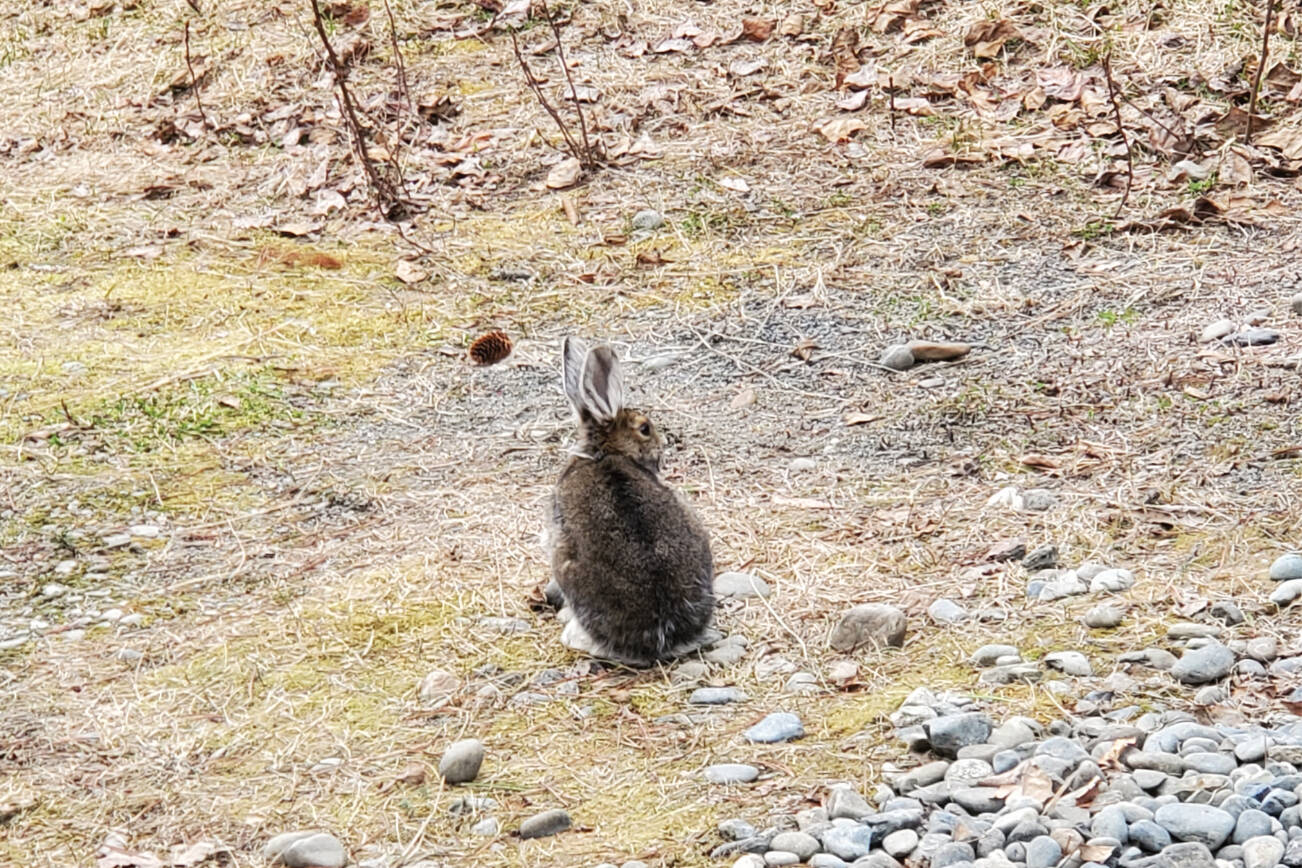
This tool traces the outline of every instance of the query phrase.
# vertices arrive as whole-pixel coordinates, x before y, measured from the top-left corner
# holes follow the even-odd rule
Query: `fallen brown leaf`
[[[850,140],[856,132],[864,130],[868,127],[863,121],[856,118],[838,118],[825,121],[814,128],[825,137],[829,142],[834,144]]]
[[[1022,38],[1022,34],[1009,19],[1000,19],[996,21],[985,19],[974,24],[964,36],[964,45],[972,49],[975,58],[991,58],[996,57],[1008,41]]]
[[[859,40],[859,34],[856,28],[847,26],[839,29],[832,39],[831,48],[831,55],[834,61],[836,70],[836,87],[841,87],[847,78],[860,70],[861,65],[857,55]]]
[[[771,36],[776,24],[776,19],[760,18],[742,18],[742,37],[757,42],[764,42]]]
[[[563,189],[574,185],[579,179],[582,173],[582,167],[578,159],[574,157],[570,157],[563,160],[550,170],[546,178],[546,187],[553,189]]]

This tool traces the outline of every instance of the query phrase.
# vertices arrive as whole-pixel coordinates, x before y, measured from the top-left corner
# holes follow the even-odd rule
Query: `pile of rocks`
[[[1302,719],[1287,717],[1270,726],[1204,726],[1184,712],[1143,713],[1136,705],[1073,722],[1055,721],[1046,730],[1033,720],[1016,716],[997,725],[966,696],[916,691],[893,716],[899,734],[915,748],[930,751],[936,758],[911,769],[897,769],[869,800],[847,785],[832,786],[822,807],[783,817],[762,832],[742,820],[726,820],[718,830],[727,841],[713,850],[714,858],[736,858],[734,868],[805,864],[822,867],[897,868],[901,865],[929,865],[933,868],[1046,868],[1051,866],[1145,868],[1299,868],[1302,858]]]

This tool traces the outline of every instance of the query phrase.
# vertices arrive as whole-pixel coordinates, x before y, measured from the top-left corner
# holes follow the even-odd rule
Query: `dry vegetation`
[[[409,93],[398,86],[384,4],[328,3],[330,37],[374,126],[369,156],[402,175],[413,218],[399,229],[375,214],[304,2],[19,1],[0,17],[0,637],[40,634],[0,653],[0,863],[88,865],[111,833],[133,854],[211,842],[235,865],[258,864],[261,843],[283,829],[322,827],[340,836],[354,858],[456,865],[574,865],[637,857],[662,865],[707,865],[714,820],[813,805],[834,779],[869,786],[892,756],[881,718],[915,685],[974,687],[964,656],[996,636],[1034,653],[1081,648],[1124,702],[1187,704],[1168,678],[1115,665],[1115,653],[1163,640],[1165,622],[1233,596],[1254,616],[1241,631],[1297,643],[1299,617],[1262,611],[1264,564],[1300,541],[1302,321],[1286,311],[1299,282],[1302,124],[1297,4],[1280,2],[1250,138],[1247,124],[1265,9],[1239,0],[1138,2],[672,4],[597,2],[553,7],[578,95],[606,158],[575,180],[555,124],[524,87],[509,27],[551,102],[573,118],[548,28],[521,2],[391,2]],[[557,623],[529,606],[546,567],[536,545],[541,503],[570,431],[554,372],[559,336],[571,330],[610,338],[630,359],[634,390],[674,436],[672,480],[689,490],[713,530],[720,568],[753,568],[776,586],[770,601],[722,608],[720,626],[751,641],[746,658],[709,676],[752,696],[729,712],[688,711],[672,673],[590,669],[559,646]],[[1027,604],[1019,567],[981,565],[991,542],[1055,540],[1069,561],[1106,560],[1140,575],[1123,628],[1091,633],[1076,620],[1087,603]],[[444,745],[469,733],[485,740],[490,756],[471,793],[496,799],[505,830],[542,808],[567,807],[578,828],[546,841],[473,840],[432,769]],[[826,632],[846,604],[894,600],[913,616],[905,651],[858,653],[859,678],[800,697],[782,693],[790,670],[827,671]],[[893,375],[874,364],[883,345],[915,337],[971,340],[968,358]],[[1194,342],[1207,322],[1263,310],[1284,336],[1275,346],[1238,350]],[[799,711],[810,735],[790,746],[746,746],[737,733],[776,708]],[[1002,615],[962,631],[935,629],[922,613],[942,593]],[[1015,687],[986,695],[993,708],[1049,717],[1067,712],[1041,687]],[[1054,489],[1062,506],[1041,515],[986,505],[1004,485]],[[707,787],[699,769],[726,759],[758,762],[766,775],[749,789]],[[464,348],[491,327],[517,339],[508,362],[470,367]],[[1269,714],[1273,694],[1241,685],[1217,715]],[[416,686],[435,667],[459,679],[447,703],[422,703]],[[78,626],[76,612],[115,606],[143,617],[137,626]],[[670,221],[651,234],[633,231],[632,214],[650,206]],[[107,548],[104,539],[144,523],[162,534]],[[486,616],[525,619],[528,631],[503,636]],[[52,601],[41,590],[54,579],[73,590]]]

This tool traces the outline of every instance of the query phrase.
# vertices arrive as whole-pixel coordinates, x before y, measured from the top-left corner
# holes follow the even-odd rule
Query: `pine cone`
[[[468,355],[475,364],[483,366],[491,365],[501,361],[509,356],[513,347],[512,342],[508,335],[501,331],[492,331],[481,336],[474,341],[469,348]]]

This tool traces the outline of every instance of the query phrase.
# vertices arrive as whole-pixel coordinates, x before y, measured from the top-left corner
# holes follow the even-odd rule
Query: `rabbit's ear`
[[[582,406],[600,421],[611,421],[624,406],[625,394],[622,370],[615,353],[608,346],[599,346],[588,352],[583,368],[581,382]]]
[[[562,353],[562,380],[564,392],[576,411],[580,411],[584,405],[581,387],[583,366],[588,353],[587,345],[582,339],[570,336],[566,336],[563,340]]]

